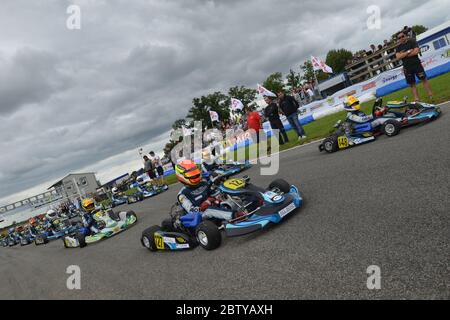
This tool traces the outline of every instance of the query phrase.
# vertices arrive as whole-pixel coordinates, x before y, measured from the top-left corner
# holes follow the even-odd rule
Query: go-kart
[[[369,123],[362,125],[354,126],[350,123],[346,121],[342,122],[340,119],[334,126],[336,130],[329,136],[323,140],[319,146],[320,151],[325,151],[329,153],[335,152],[339,150],[346,149],[358,145],[370,142],[376,139],[372,131],[372,127]]]
[[[267,188],[261,188],[249,183],[249,177],[238,179],[232,179],[226,180],[217,187],[219,191],[220,207],[227,210],[242,213],[231,220],[204,219],[200,212],[192,212],[188,213],[177,203],[172,208],[169,219],[164,220],[160,226],[153,226],[143,231],[141,238],[142,245],[151,251],[164,250],[181,250],[194,248],[199,245],[208,251],[218,248],[221,243],[221,229],[230,237],[245,235],[262,229],[271,224],[276,224],[280,222],[288,215],[301,206],[303,200],[297,188],[281,179],[274,180]]]
[[[15,246],[20,243],[20,239],[19,236],[15,234],[11,234],[5,238],[5,242],[7,243],[7,246],[11,247]]]
[[[232,164],[209,164],[203,163],[203,171],[202,176],[207,179],[213,176],[217,176],[219,175],[225,177],[230,177],[239,173],[251,167],[250,161],[246,161],[243,163],[236,162]]]
[[[129,228],[137,222],[137,215],[132,211],[123,211],[117,214],[111,210],[107,211],[102,210],[92,214],[92,217],[95,221],[98,231],[99,232],[92,232],[90,228],[83,227],[78,232],[74,232],[63,237],[63,243],[66,248],[75,248],[77,247],[82,248],[88,245],[101,240],[105,238],[109,238]]]
[[[407,102],[406,98],[402,101],[389,101],[384,107],[383,104],[382,98],[378,98],[375,102],[372,111],[373,117],[375,122],[382,123],[381,131],[388,136],[393,136],[398,134],[401,128],[421,123],[425,123],[437,119],[441,114],[441,110],[438,106],[421,102]]]
[[[120,205],[127,204],[128,202],[128,198],[126,196],[115,194],[114,193],[111,197],[111,207],[113,208]]]
[[[71,222],[67,219],[61,221],[55,225],[45,228],[41,232],[37,234],[34,240],[35,245],[42,245],[46,244],[51,241],[58,239],[66,235],[74,232],[78,230],[83,226],[78,222]]]
[[[146,198],[152,197],[165,191],[169,189],[168,185],[156,186],[152,184],[141,184],[137,182],[136,182],[132,184],[131,183],[130,188],[134,188],[138,190],[135,194],[135,198],[137,196],[141,200],[137,200],[140,201]]]
[[[35,235],[31,232],[28,230],[24,232],[20,235],[20,245],[23,246],[28,245],[34,242],[35,238]]]

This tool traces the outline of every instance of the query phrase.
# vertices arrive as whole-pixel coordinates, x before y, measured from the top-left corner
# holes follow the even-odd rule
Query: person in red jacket
[[[261,117],[258,112],[256,112],[253,108],[249,107],[247,107],[247,123],[248,129],[252,129],[255,130],[257,139],[257,144],[259,144],[260,137],[259,136],[259,130],[262,129]]]

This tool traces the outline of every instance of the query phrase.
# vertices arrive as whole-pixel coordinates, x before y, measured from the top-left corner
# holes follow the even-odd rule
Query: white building
[[[100,186],[98,182],[94,173],[76,173],[72,174],[69,174],[60,180],[56,182],[51,186],[48,189],[54,188],[60,194],[68,198],[87,197],[95,193]]]

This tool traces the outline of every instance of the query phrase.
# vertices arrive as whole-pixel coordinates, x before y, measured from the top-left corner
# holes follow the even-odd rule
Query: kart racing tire
[[[135,212],[131,210],[129,211],[127,211],[126,214],[126,218],[133,216],[134,216],[134,217],[136,220],[137,222],[137,216]]]
[[[85,236],[83,234],[79,233],[78,232],[75,236],[75,237],[78,241],[79,243],[79,247],[82,248],[86,247],[87,245],[85,240]]]
[[[161,230],[160,226],[155,225],[146,229],[142,232],[141,240],[141,244],[150,251],[154,252],[157,251],[156,242],[155,244],[154,237],[154,233]]]
[[[289,193],[290,191],[290,187],[291,187],[289,183],[283,179],[276,179],[269,184],[269,190],[276,188],[278,189],[284,193]]]
[[[336,139],[332,138],[327,138],[323,141],[322,146],[323,144],[323,150],[324,150],[328,153],[332,153],[337,151],[338,147]]]
[[[201,223],[197,228],[195,232],[196,237],[198,242],[200,246],[207,250],[213,250],[217,248],[221,245],[222,237],[220,231],[216,225],[212,222],[207,220]]]
[[[400,132],[401,126],[397,121],[389,120],[385,122],[382,127],[382,131],[386,136],[391,137],[396,135]]]

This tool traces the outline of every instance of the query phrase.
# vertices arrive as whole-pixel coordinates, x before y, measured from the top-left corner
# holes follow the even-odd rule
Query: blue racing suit
[[[210,198],[216,196],[218,192],[211,189],[211,184],[204,181],[202,181],[199,185],[194,187],[188,186],[183,187],[178,194],[177,198],[179,203],[187,213],[198,211],[200,211],[202,204]],[[214,218],[222,220],[231,220],[233,217],[233,212],[221,208],[216,206],[210,206],[201,213],[204,218]]]

